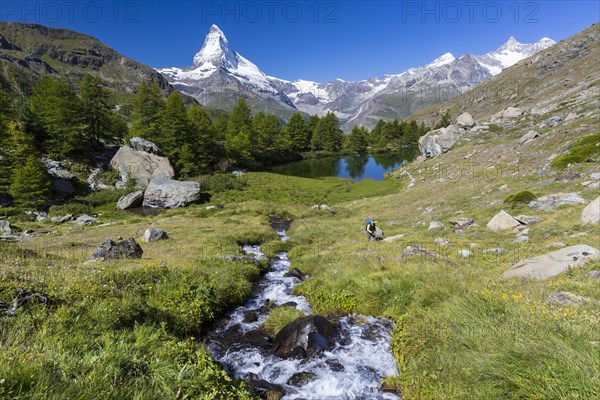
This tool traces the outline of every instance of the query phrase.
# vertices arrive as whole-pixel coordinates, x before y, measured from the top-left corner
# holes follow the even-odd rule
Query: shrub
[[[489,132],[494,133],[498,133],[502,132],[503,128],[500,126],[496,124],[490,124],[488,125],[489,129]]]
[[[298,318],[304,316],[303,312],[292,307],[277,307],[270,313],[266,320],[260,327],[267,332],[271,336],[275,336],[283,327],[292,322]]]
[[[216,173],[218,174],[201,176],[196,180],[200,183],[200,187],[203,192],[218,193],[230,190],[243,190],[247,185],[246,179],[243,177],[236,176],[232,174]]]
[[[518,205],[523,204],[527,204],[536,199],[538,197],[530,191],[520,191],[522,192],[515,193],[505,198],[504,203],[511,205],[511,208],[515,208]]]
[[[63,205],[55,205],[51,206],[48,213],[50,217],[66,215],[67,214],[77,215],[84,214],[89,214],[92,212],[92,208],[89,205],[77,203],[73,202],[75,203],[71,203]]]
[[[553,160],[552,166],[556,168],[562,169],[566,168],[569,164],[574,164],[586,162],[588,159],[600,156],[600,133],[584,137],[579,140],[569,149],[569,153],[560,156]]]

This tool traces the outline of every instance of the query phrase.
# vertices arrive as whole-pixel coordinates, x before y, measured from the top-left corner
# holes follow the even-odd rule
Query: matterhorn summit
[[[182,92],[195,98],[203,105],[209,105],[213,103],[234,105],[241,96],[262,104],[262,107],[282,107],[290,112],[296,110],[294,105],[288,97],[273,86],[265,74],[254,64],[232,49],[225,35],[219,27],[213,24],[210,29],[199,52],[195,54],[192,65],[188,67],[169,67],[158,70],[172,85]]]

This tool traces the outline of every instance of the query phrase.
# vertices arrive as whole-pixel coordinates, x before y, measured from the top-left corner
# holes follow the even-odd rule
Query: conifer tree
[[[190,167],[182,167],[182,174],[192,175],[203,172],[209,171],[210,167],[216,163],[217,159],[221,152],[215,138],[212,125],[210,120],[203,108],[197,105],[192,105],[187,113],[190,124],[190,139],[189,148],[182,150],[181,158],[183,164],[194,164],[193,172],[184,173],[183,168],[190,169]]]
[[[155,143],[159,146],[166,155],[175,159],[170,161],[177,161],[177,154],[179,149],[185,144],[190,142],[190,125],[184,103],[179,92],[175,92],[168,97],[164,108],[160,114],[160,134]]]
[[[341,149],[343,141],[343,133],[339,126],[339,120],[335,114],[330,111],[326,116],[320,119],[315,128],[311,144],[313,151],[325,150],[331,152],[336,152]]]
[[[290,145],[290,152],[293,154],[299,154],[305,151],[309,148],[310,140],[309,130],[302,116],[299,112],[295,112],[288,121],[285,128],[287,139]]]
[[[92,76],[85,74],[83,78],[80,90],[81,110],[81,114],[83,125],[83,131],[86,138],[94,144],[99,144],[102,139],[107,140],[111,139],[115,134],[116,122],[116,117],[112,111],[113,106],[110,93],[103,85],[102,80],[97,76]]]
[[[348,135],[346,139],[346,146],[350,151],[354,153],[363,155],[367,153],[367,148],[369,144],[368,139],[369,132],[365,127],[361,126],[354,126],[351,131]]]
[[[152,141],[160,140],[160,125],[159,127],[160,116],[165,106],[158,84],[155,82],[149,85],[142,81],[132,101],[131,123],[127,137],[140,137]]]

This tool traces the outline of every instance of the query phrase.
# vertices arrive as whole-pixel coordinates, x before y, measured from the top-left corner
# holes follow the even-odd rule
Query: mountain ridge
[[[466,53],[457,58],[447,52],[426,65],[412,68],[397,74],[390,74],[358,81],[347,81],[340,79],[325,83],[301,79],[291,81],[267,75],[256,65],[231,48],[229,42],[221,29],[213,23],[200,50],[195,54],[191,67],[170,67],[157,69],[174,87],[195,98],[204,106],[212,106],[220,94],[238,91],[244,97],[268,103],[273,107],[291,112],[301,111],[307,114],[324,115],[328,112],[334,112],[342,122],[345,131],[358,124],[372,127],[380,119],[404,118],[428,104],[439,102],[441,89],[445,92],[445,96],[454,96],[472,88],[497,74],[502,70],[527,57],[554,44],[553,40],[545,38],[531,44],[520,43],[512,36],[497,49],[479,56]]]

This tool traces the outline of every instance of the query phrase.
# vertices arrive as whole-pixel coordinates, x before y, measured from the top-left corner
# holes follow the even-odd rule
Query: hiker
[[[366,222],[366,228],[367,238],[370,243],[371,239],[376,240],[376,221],[374,221],[367,217]]]

